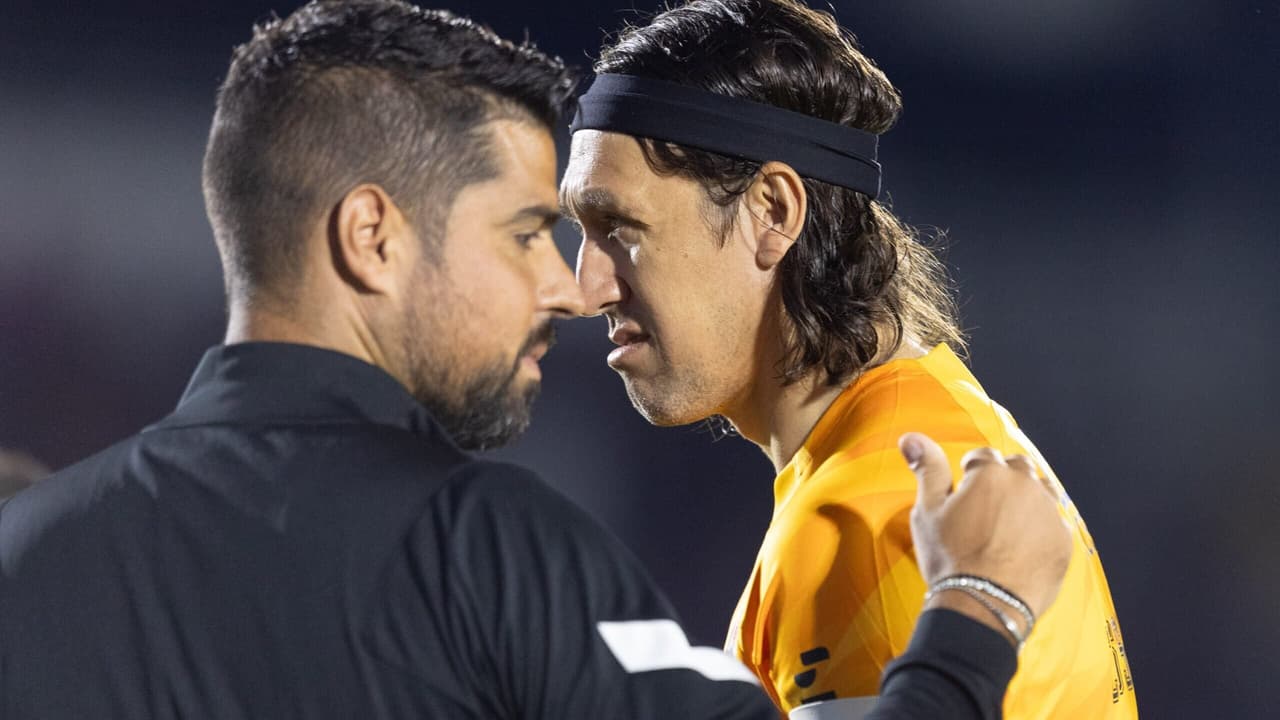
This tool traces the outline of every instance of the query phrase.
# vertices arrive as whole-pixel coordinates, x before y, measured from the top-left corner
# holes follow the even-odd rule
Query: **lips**
[[[643,352],[648,346],[649,335],[641,331],[637,324],[627,321],[613,327],[608,338],[615,344],[619,346],[609,353],[607,363],[616,370],[623,371],[629,366],[634,370]]]
[[[546,355],[549,349],[548,344],[540,343],[529,348],[523,355],[524,358],[530,359],[536,362]]]
[[[624,346],[646,341],[649,336],[639,330],[638,326],[630,323],[623,323],[613,328],[610,333],[609,338],[615,345]]]
[[[549,351],[555,345],[556,339],[554,326],[548,321],[533,330],[520,350],[517,360],[517,369],[522,368],[540,378],[541,374],[538,363]]]
[[[535,328],[530,334],[520,349],[517,357],[528,358],[534,361],[540,360],[555,345],[556,339],[555,327],[551,322],[547,321]]]

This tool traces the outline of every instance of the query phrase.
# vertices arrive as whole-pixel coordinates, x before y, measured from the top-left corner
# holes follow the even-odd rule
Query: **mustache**
[[[533,330],[517,354],[517,360],[525,355],[535,346],[541,344],[546,344],[548,352],[556,343],[556,333],[555,326],[552,321],[547,320]]]

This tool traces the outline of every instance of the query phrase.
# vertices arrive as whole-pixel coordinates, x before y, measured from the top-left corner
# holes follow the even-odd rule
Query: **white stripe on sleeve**
[[[695,671],[712,680],[731,680],[759,684],[758,680],[741,662],[717,648],[691,646],[679,624],[669,619],[612,622],[602,621],[597,623],[598,632],[615,657],[628,673],[637,673],[669,669],[687,669]]]
[[[853,698],[844,698],[807,704],[794,708],[788,715],[789,720],[860,720],[868,715],[874,708],[879,696],[866,696]]]

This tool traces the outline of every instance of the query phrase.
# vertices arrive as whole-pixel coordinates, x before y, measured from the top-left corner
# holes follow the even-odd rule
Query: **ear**
[[[406,269],[415,261],[416,238],[404,216],[389,195],[379,185],[363,184],[348,192],[332,212],[329,234],[333,260],[340,275],[360,291],[378,294],[392,294],[399,285]]]
[[[744,199],[744,204],[754,221],[751,227],[755,242],[757,266],[765,270],[772,269],[778,265],[799,236],[807,216],[807,195],[802,180],[793,168],[784,163],[772,161],[764,164]]]

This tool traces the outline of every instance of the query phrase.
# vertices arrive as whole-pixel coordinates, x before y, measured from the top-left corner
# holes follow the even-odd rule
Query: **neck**
[[[358,313],[338,313],[338,318],[307,317],[302,313],[268,302],[233,301],[230,305],[228,325],[224,341],[227,345],[246,342],[277,342],[307,345],[341,352],[392,372],[392,367],[364,323],[360,322]],[[314,307],[300,299],[296,307]]]
[[[826,383],[824,373],[815,371],[788,385],[784,385],[771,366],[762,369],[768,374],[760,378],[737,406],[724,414],[742,436],[759,447],[769,459],[778,473],[784,468],[804,443],[811,431],[841,393],[848,387],[848,382],[833,386]],[[862,371],[895,360],[921,357],[928,351],[912,337],[907,336],[893,353],[878,357]]]
[[[756,445],[763,451],[778,472],[788,464],[817,422],[843,390],[843,386],[831,386],[821,382],[817,372],[789,385],[782,385],[780,380],[773,378],[753,393],[741,407],[730,412],[726,416],[742,436]]]

